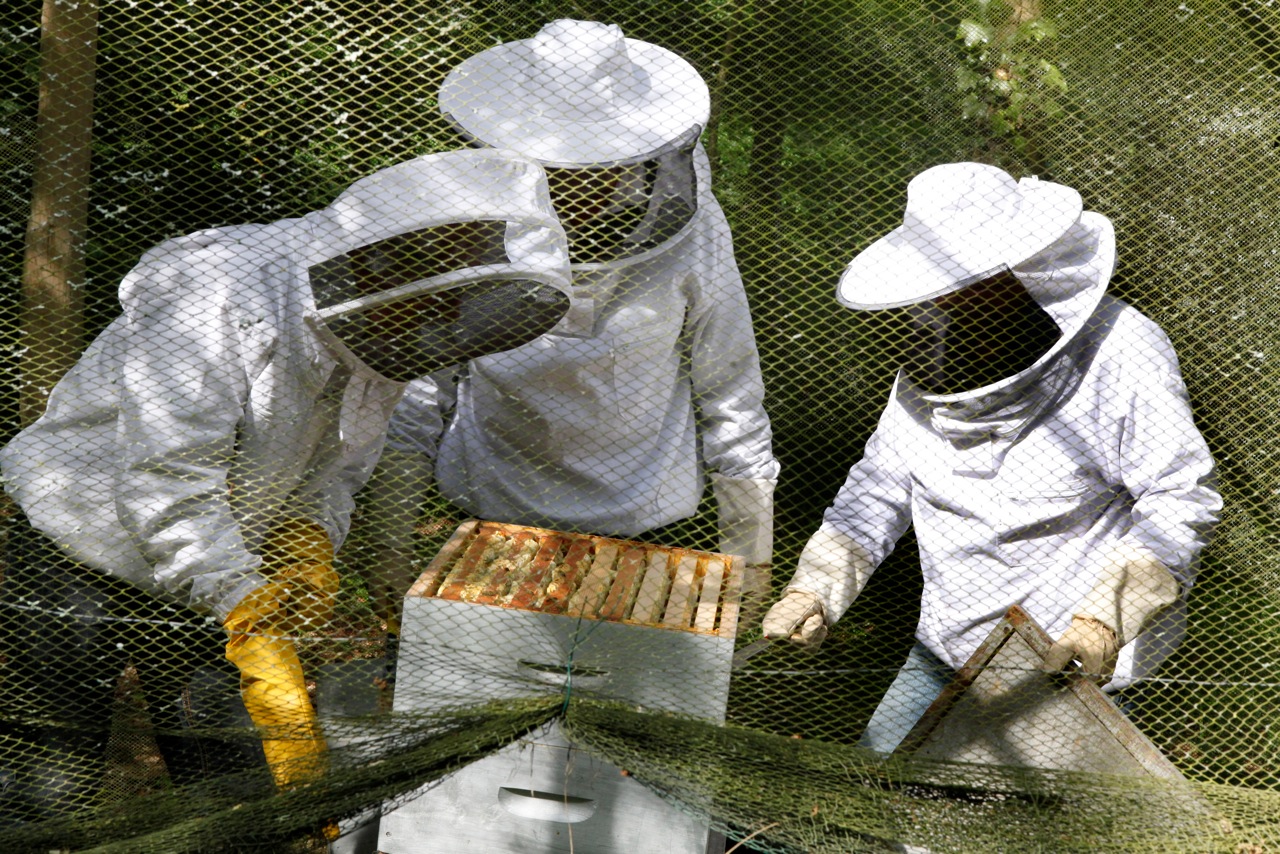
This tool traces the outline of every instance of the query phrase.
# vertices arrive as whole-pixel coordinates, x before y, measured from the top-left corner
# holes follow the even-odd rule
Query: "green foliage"
[[[962,97],[961,110],[965,119],[975,122],[995,140],[1007,141],[1019,155],[1027,155],[1036,121],[1061,119],[1065,109],[1058,97],[1068,92],[1067,80],[1059,66],[1040,55],[1044,43],[1058,36],[1058,26],[1039,12],[1039,3],[1032,0],[1010,0],[1007,9],[1004,0],[977,0],[977,17],[962,19],[954,36],[963,46],[963,65],[956,70],[956,86]]]

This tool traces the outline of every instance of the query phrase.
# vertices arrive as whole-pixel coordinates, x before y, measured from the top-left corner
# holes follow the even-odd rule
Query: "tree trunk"
[[[27,227],[22,286],[22,382],[19,403],[20,424],[26,426],[43,413],[50,389],[80,355],[84,330],[82,289],[85,282],[85,238],[88,210],[90,151],[97,47],[98,0],[44,0],[42,15],[41,75],[30,220]]]

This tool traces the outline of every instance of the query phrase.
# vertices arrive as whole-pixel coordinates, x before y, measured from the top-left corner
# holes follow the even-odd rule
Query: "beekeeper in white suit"
[[[424,488],[433,474],[443,495],[471,514],[486,519],[630,538],[695,514],[709,474],[718,508],[721,549],[761,566],[771,560],[773,495],[777,472],[751,320],[725,217],[710,191],[709,163],[698,139],[709,114],[709,91],[693,67],[668,49],[625,37],[617,25],[557,19],[528,39],[499,45],[466,59],[448,74],[439,94],[440,108],[462,133],[478,144],[510,148],[538,159],[547,169],[553,202],[569,235],[573,277],[571,310],[552,333],[521,348],[412,383],[392,421],[387,450],[369,491],[376,497],[369,509],[380,553],[373,573],[393,635],[398,603],[411,582],[411,530]]]
[[[529,158],[493,150],[440,153],[386,168],[353,184],[327,209],[274,224],[216,228],[166,242],[147,252],[119,289],[123,310],[52,392],[47,412],[0,451],[5,487],[24,512],[0,600],[0,638],[34,712],[61,726],[19,728],[20,745],[0,758],[0,768],[19,768],[7,812],[32,818],[85,806],[99,781],[115,678],[129,659],[135,662],[154,717],[178,709],[166,692],[179,690],[210,648],[236,666],[246,707],[261,729],[275,783],[286,786],[315,773],[324,755],[291,637],[295,629],[326,621],[339,585],[332,558],[348,531],[355,498],[383,446],[386,425],[407,381],[463,360],[526,343],[555,323],[568,308],[568,245],[549,201],[543,169]],[[176,782],[199,778],[228,748],[205,749],[179,737],[163,758]],[[157,720],[162,737],[200,721]]]
[[[904,362],[877,428],[800,558],[794,577],[764,620],[765,635],[811,646],[842,616],[909,525],[916,527],[924,582],[916,645],[874,714],[862,744],[885,753],[894,748],[1012,604],[1021,605],[1056,641],[1044,665],[1052,671],[1078,665],[1113,692],[1149,675],[1179,642],[1198,557],[1222,508],[1209,450],[1194,424],[1173,348],[1157,325],[1127,304],[1104,294],[1115,263],[1115,235],[1107,217],[1084,210],[1076,190],[1031,177],[1016,182],[997,167],[959,162],[930,168],[910,181],[904,223],[854,258],[839,282],[838,300],[854,310],[897,310],[904,320]]]

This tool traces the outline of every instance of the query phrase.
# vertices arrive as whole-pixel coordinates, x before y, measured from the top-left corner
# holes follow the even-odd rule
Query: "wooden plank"
[[[731,562],[727,568],[728,576],[721,613],[719,630],[718,634],[722,637],[736,638],[739,626],[740,604],[742,594],[744,569],[745,565],[743,558],[735,555],[731,557]]]
[[[430,597],[435,595],[442,579],[447,575],[449,569],[463,552],[481,522],[473,519],[463,522],[436,555],[408,591],[407,596],[420,597]]]
[[[437,594],[437,598],[461,600],[467,584],[473,574],[484,564],[486,556],[492,553],[495,544],[484,526],[481,526],[464,553],[444,579]]]
[[[720,556],[707,559],[693,627],[696,631],[710,633],[715,632],[716,620],[719,610],[719,603],[725,572],[725,565]]]
[[[686,629],[690,627],[697,601],[698,579],[698,567],[699,561],[697,555],[685,553],[680,555],[673,578],[672,586],[663,618],[663,624],[669,627]]]
[[[572,593],[576,588],[581,576],[591,565],[593,541],[585,536],[571,540],[562,564],[553,566],[545,593],[541,601],[536,605],[536,609],[546,613],[563,613]]]
[[[590,568],[582,584],[570,599],[567,613],[571,616],[581,616],[594,619],[608,591],[617,567],[617,558],[622,544],[607,541],[600,544]]]
[[[646,564],[645,572],[637,594],[630,621],[645,624],[655,624],[662,614],[671,580],[668,564],[669,553],[663,550],[655,550],[649,554]]]
[[[513,538],[502,531],[496,531],[487,525],[488,529],[481,536],[486,540],[486,548],[474,567],[466,577],[458,597],[462,601],[474,603],[485,590],[496,572],[507,563],[512,553]]]
[[[632,547],[623,552],[618,562],[618,569],[606,600],[600,611],[600,618],[609,621],[621,621],[627,618],[635,600],[640,578],[646,563],[646,550],[639,547]]]
[[[566,542],[565,538],[555,533],[543,538],[525,579],[512,593],[507,601],[503,603],[505,607],[522,610],[535,610],[537,603],[543,596],[549,575]]]

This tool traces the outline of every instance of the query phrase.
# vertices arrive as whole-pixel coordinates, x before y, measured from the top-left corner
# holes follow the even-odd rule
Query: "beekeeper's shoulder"
[[[244,295],[253,289],[253,283],[262,279],[254,273],[265,265],[275,264],[288,250],[296,238],[288,220],[279,223],[239,225],[206,229],[164,241],[148,250],[121,283],[118,297],[127,314],[157,302],[179,299],[200,299],[215,300],[236,293]]]

